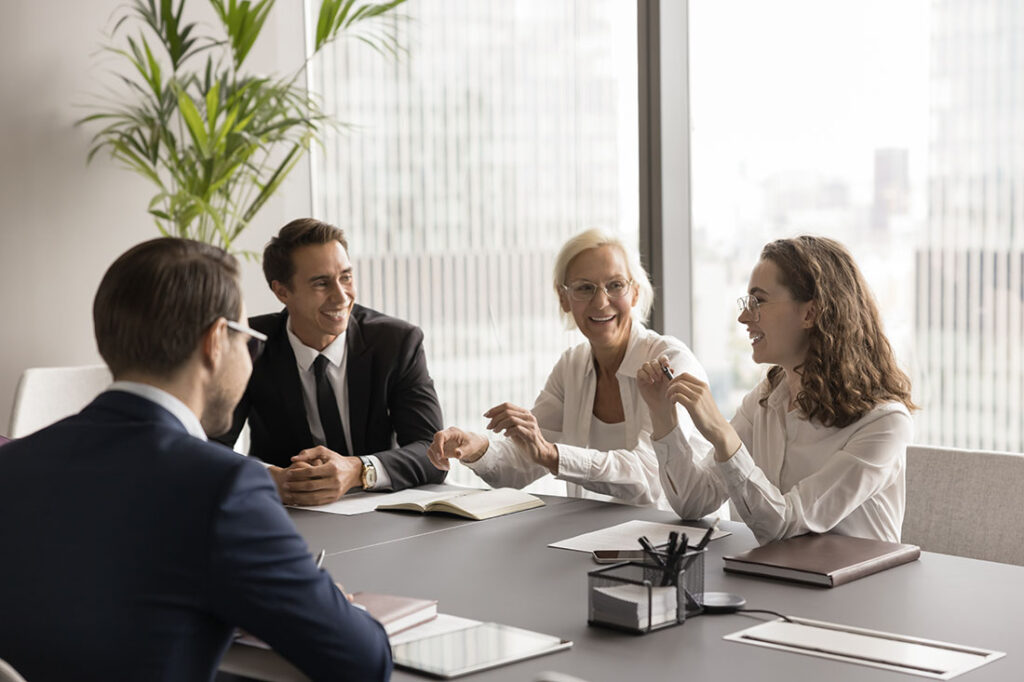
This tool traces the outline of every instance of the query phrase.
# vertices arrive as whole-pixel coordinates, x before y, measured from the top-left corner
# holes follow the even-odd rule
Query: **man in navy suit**
[[[441,410],[426,363],[421,330],[413,325],[356,304],[355,278],[344,233],[336,227],[310,217],[289,222],[264,250],[263,267],[267,282],[286,310],[249,319],[249,324],[269,337],[254,367],[246,393],[237,407],[232,428],[217,439],[231,446],[248,418],[251,431],[250,454],[265,461],[285,503],[317,505],[335,501],[352,488],[389,491],[443,481],[445,473],[430,464],[426,454],[435,432],[443,428]]]
[[[237,321],[245,318],[235,259],[218,248],[169,237],[145,242],[124,253],[105,274],[94,301],[95,336],[115,382],[82,412],[0,448],[0,655],[33,682],[49,680],[211,680],[237,625],[258,636],[313,679],[385,680],[391,672],[390,650],[384,628],[364,612],[351,606],[327,573],[318,569],[280,502],[270,478],[261,463],[206,440],[205,432],[224,432],[252,369],[246,342],[258,334]]]

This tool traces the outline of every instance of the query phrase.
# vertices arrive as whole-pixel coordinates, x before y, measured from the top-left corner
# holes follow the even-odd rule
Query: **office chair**
[[[31,368],[24,371],[17,387],[12,410],[8,435],[12,438],[18,438],[34,432],[80,410],[111,383],[112,379],[108,368],[103,364],[86,366]]]
[[[1024,506],[1019,503],[1020,492],[1024,487],[1024,454],[964,450],[925,446],[908,446],[906,479],[907,501],[901,541],[920,546],[923,550],[1024,566],[1024,545],[1021,541],[1021,530],[1024,526]]]
[[[12,666],[2,659],[0,659],[0,682],[26,682],[25,678],[18,673]]]

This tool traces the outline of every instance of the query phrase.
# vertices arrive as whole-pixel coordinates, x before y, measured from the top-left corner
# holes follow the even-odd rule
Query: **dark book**
[[[920,557],[920,548],[913,545],[832,534],[808,534],[770,543],[733,556],[725,557],[724,571],[782,579],[830,587],[837,586],[886,569],[916,560]]]
[[[375,593],[358,592],[351,595],[352,603],[363,608],[379,622],[383,625],[387,634],[391,636],[437,617],[437,601]]]

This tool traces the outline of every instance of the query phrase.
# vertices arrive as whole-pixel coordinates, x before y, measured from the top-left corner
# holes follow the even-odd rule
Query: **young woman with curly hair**
[[[767,243],[750,277],[748,295],[739,299],[739,321],[749,331],[754,361],[773,365],[764,381],[747,396],[730,423],[722,416],[706,383],[684,372],[669,382],[662,368],[670,366],[666,358],[644,364],[637,373],[641,394],[651,411],[654,443],[665,493],[676,512],[683,518],[697,518],[714,510],[727,499],[761,543],[810,532],[828,532],[898,542],[905,508],[905,449],[912,436],[910,380],[898,367],[882,328],[875,302],[856,264],[841,243],[829,239],[804,236]],[[695,452],[679,431],[674,405],[682,405],[713,448],[711,453]]]

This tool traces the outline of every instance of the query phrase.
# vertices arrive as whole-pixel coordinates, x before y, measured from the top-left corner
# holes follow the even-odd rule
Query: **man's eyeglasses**
[[[248,336],[247,347],[249,353],[253,364],[259,356],[268,337],[264,334],[247,326],[235,321],[225,320],[226,326],[230,329]]]
[[[608,299],[618,299],[624,296],[630,291],[633,281],[629,280],[615,279],[600,285],[586,280],[581,280],[565,285],[561,285],[561,289],[573,300],[579,302],[588,302],[593,299],[599,289],[604,291]]]

